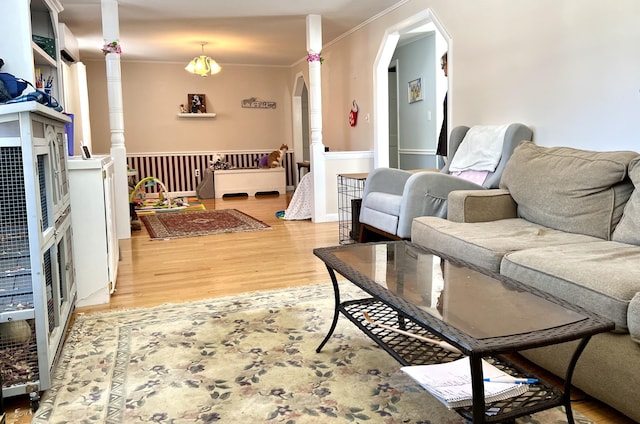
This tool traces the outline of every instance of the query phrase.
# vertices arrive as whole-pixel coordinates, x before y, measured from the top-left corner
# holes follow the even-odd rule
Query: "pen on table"
[[[525,378],[505,377],[497,377],[493,378],[484,378],[483,381],[486,382],[511,383],[514,384],[534,384],[538,382],[538,380],[533,378]]]

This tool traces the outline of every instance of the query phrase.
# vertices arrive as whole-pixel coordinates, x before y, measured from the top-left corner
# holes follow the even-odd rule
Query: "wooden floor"
[[[270,225],[271,230],[159,241],[151,241],[145,229],[133,232],[131,240],[121,241],[121,253],[116,290],[109,304],[76,309],[75,314],[88,314],[101,311],[147,307],[169,302],[178,303],[201,299],[233,295],[245,292],[283,288],[330,282],[325,265],[312,254],[313,248],[339,244],[337,222],[313,224],[309,221],[284,221],[275,217],[275,213],[286,208],[290,194],[252,198],[212,199],[203,201],[207,209],[238,209]],[[633,422],[598,402],[589,399],[581,393],[575,393],[574,409],[600,424],[621,424]],[[30,423],[28,398],[20,396],[6,399],[7,423]]]

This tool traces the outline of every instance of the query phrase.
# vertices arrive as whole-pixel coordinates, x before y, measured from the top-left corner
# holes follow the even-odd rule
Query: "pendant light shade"
[[[188,72],[199,75],[205,77],[209,75],[213,75],[219,73],[221,70],[221,68],[215,60],[209,57],[204,54],[204,46],[208,43],[202,43],[202,55],[194,57],[185,68]]]

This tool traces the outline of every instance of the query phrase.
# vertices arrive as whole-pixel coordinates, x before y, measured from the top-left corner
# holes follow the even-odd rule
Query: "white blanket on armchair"
[[[501,158],[504,139],[508,125],[501,125],[499,126],[474,126],[470,128],[457,150],[451,162],[449,169],[450,173],[469,170],[494,172]]]

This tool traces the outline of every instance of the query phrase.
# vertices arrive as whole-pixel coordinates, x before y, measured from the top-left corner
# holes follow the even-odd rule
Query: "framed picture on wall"
[[[206,113],[206,103],[204,94],[188,94],[188,102],[187,104],[189,109],[188,110],[189,113]]]
[[[412,103],[423,100],[423,95],[422,91],[421,78],[416,79],[408,82],[408,103]]]

